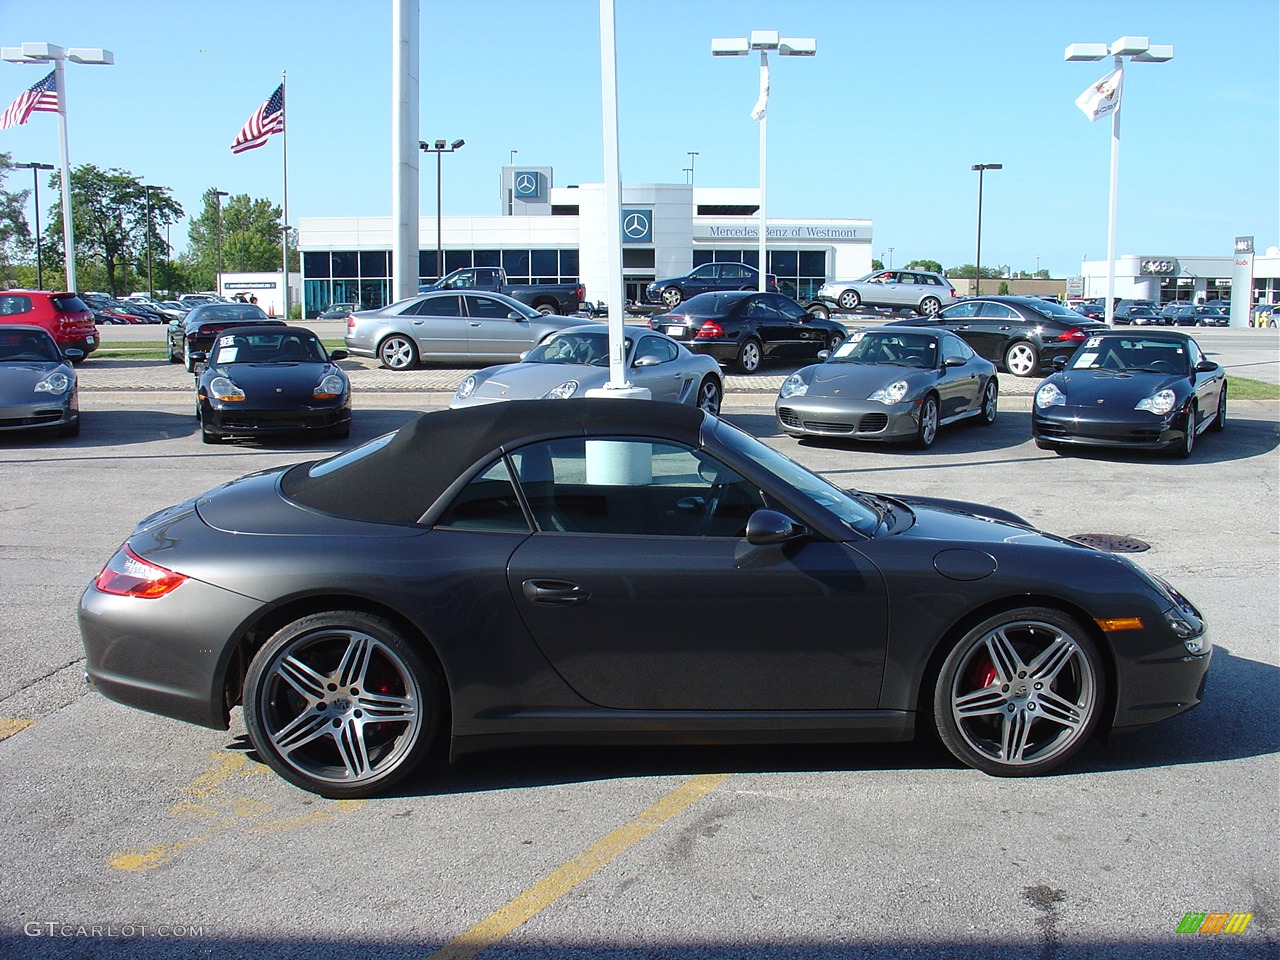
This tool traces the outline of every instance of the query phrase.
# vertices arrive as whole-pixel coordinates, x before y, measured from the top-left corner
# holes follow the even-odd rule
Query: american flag
[[[19,95],[5,110],[0,119],[0,129],[25,124],[33,111],[58,112],[59,108],[54,72],[50,72],[47,76]]]
[[[237,154],[263,146],[272,134],[283,132],[285,120],[284,113],[284,84],[282,83],[273,93],[270,98],[259,107],[245,124],[231,145],[232,152]]]

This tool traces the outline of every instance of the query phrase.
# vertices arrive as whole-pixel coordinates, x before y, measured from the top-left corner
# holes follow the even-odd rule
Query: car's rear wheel
[[[172,363],[181,363],[181,357],[176,354],[173,348],[172,340],[166,337],[166,351],[167,361],[172,364]]]
[[[830,318],[830,310],[825,304],[819,303],[809,305],[806,309],[808,313],[813,316],[825,320]]]
[[[1227,405],[1227,388],[1225,382],[1221,389],[1217,409],[1217,413],[1209,429],[1215,432],[1220,432],[1226,427]]]
[[[998,385],[996,380],[993,376],[988,382],[983,392],[979,417],[979,423],[983,425],[990,425],[996,421],[998,410]]]
[[[418,354],[417,349],[412,339],[406,336],[398,334],[393,334],[384,339],[380,344],[378,350],[379,359],[384,366],[392,370],[399,371],[411,369],[418,364]]]
[[[856,291],[850,290],[846,290],[841,293],[838,298],[838,305],[844,310],[855,310],[860,306],[861,302],[860,296]]]
[[[924,316],[932,316],[938,313],[941,308],[940,300],[934,297],[926,297],[921,302],[919,308],[919,313]]]
[[[838,333],[832,333],[828,338],[826,342],[825,349],[830,353],[834,353],[836,350],[845,339]]]
[[[681,289],[674,287],[668,287],[663,290],[661,294],[661,299],[663,303],[668,309],[672,309],[680,304],[684,299]]]
[[[762,359],[761,346],[758,340],[752,339],[747,339],[740,346],[735,360],[739,371],[745,374],[752,374],[759,369]]]
[[[539,314],[544,316],[557,315],[559,312],[555,305],[545,303],[539,305],[535,308]]]
[[[697,402],[697,407],[705,412],[718,417],[722,404],[722,389],[719,383],[714,377],[709,375],[703,379],[698,389]]]
[[[996,776],[1033,776],[1058,767],[1084,746],[1098,724],[1105,701],[1105,671],[1096,644],[1080,622],[1058,610],[1028,606],[993,616],[969,630],[950,652],[940,670],[934,690],[934,720],[940,739],[955,757],[967,765]]]
[[[1004,361],[1005,370],[1018,377],[1028,377],[1036,373],[1039,367],[1039,352],[1035,345],[1026,341],[1016,341],[1005,350]]]
[[[915,439],[915,446],[920,449],[927,449],[932,446],[938,432],[939,420],[939,412],[938,399],[930,393],[921,403]]]
[[[438,669],[421,657],[392,624],[380,617],[357,611],[336,611],[308,616],[286,626],[270,638],[252,659],[245,679],[244,712],[249,735],[262,758],[284,778],[306,790],[331,798],[361,798],[389,787],[410,774],[426,755],[439,733],[444,712],[444,695]]]

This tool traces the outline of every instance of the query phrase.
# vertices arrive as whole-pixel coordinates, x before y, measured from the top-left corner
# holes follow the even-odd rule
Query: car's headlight
[[[230,378],[223,376],[214,377],[209,386],[209,394],[221,402],[240,402],[245,400],[245,393]]]
[[[1054,382],[1046,382],[1037,389],[1035,397],[1035,403],[1038,409],[1046,409],[1053,406],[1064,406],[1066,402],[1065,395]]]
[[[335,374],[329,374],[314,388],[313,395],[315,399],[332,399],[341,395],[345,390],[345,382],[343,378]]]
[[[1138,402],[1134,409],[1148,411],[1161,417],[1167,414],[1176,406],[1176,396],[1172,389],[1162,389],[1156,393]]]
[[[568,380],[553,388],[543,395],[542,399],[564,399],[571,398],[579,388],[579,382],[576,380]]]
[[[801,376],[798,372],[788,377],[781,386],[780,393],[780,399],[804,396],[807,392],[809,385]]]
[[[473,375],[467,375],[461,382],[455,392],[455,399],[467,399],[473,394],[478,384],[477,378]]]
[[[34,389],[36,393],[46,392],[57,395],[67,392],[70,388],[73,379],[64,372],[56,371],[49,374],[36,384]]]
[[[891,384],[875,391],[867,399],[877,401],[889,405],[901,402],[908,392],[909,387],[906,380],[898,380]]]

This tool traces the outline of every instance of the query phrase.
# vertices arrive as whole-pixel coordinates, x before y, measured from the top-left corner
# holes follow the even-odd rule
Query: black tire
[[[809,305],[806,309],[808,313],[815,317],[825,320],[830,318],[830,310],[825,304],[819,303]]]
[[[1223,431],[1226,425],[1227,409],[1227,389],[1225,381],[1220,392],[1216,416],[1208,429],[1214,432],[1219,432]]]
[[[941,308],[941,304],[939,299],[935,297],[926,297],[921,302],[919,308],[920,315],[925,316],[932,316],[938,313]]]
[[[988,426],[994,423],[998,414],[998,384],[994,375],[988,382],[983,391],[978,421],[980,425]]]
[[[68,438],[74,438],[80,436],[81,421],[78,415],[75,420],[67,424],[61,428],[61,436]]]
[[[1040,363],[1040,356],[1038,348],[1031,342],[1023,340],[1019,340],[1012,343],[1006,348],[1003,359],[1004,368],[1010,373],[1019,377],[1032,377],[1038,372]]]
[[[828,338],[824,349],[833,354],[845,338],[838,333],[832,333]]]
[[[939,423],[939,407],[937,397],[930,393],[924,399],[921,404],[914,446],[919,449],[929,449],[936,439]]]
[[[435,663],[423,658],[390,622],[380,617],[359,611],[334,611],[305,617],[279,630],[255,653],[246,675],[243,698],[246,727],[258,754],[282,777],[301,788],[329,798],[360,798],[385,790],[414,772],[441,733],[444,710],[444,686]]]
[[[748,338],[740,345],[735,362],[739,371],[744,374],[754,374],[759,368],[762,361],[762,355],[760,342],[753,338]]]
[[[212,432],[202,425],[201,430],[201,437],[202,443],[212,445],[220,444],[224,438],[220,435]]]
[[[559,311],[556,306],[557,305],[544,303],[535,307],[538,313],[544,316],[559,315]]]
[[[936,730],[945,747],[961,762],[992,775],[1015,777],[1040,775],[1060,766],[1087,744],[1101,719],[1106,699],[1106,672],[1095,641],[1081,623],[1056,609],[1024,606],[991,617],[966,632],[944,660],[933,689],[933,711]]]
[[[662,291],[660,297],[663,304],[669,309],[673,309],[681,303],[684,299],[682,291],[676,287],[668,287]]]
[[[714,416],[718,416],[720,411],[723,399],[723,391],[719,381],[712,375],[707,375],[699,385],[696,403],[698,408]]]
[[[351,429],[350,422],[341,426],[333,428],[330,433],[331,438],[339,440],[345,440],[349,438]]]
[[[400,371],[412,369],[418,365],[419,357],[416,345],[411,337],[399,334],[391,334],[382,340],[378,347],[378,357],[383,366],[391,370]]]
[[[1037,448],[1043,450],[1057,450],[1056,445],[1036,437],[1034,441]]]
[[[166,351],[167,361],[172,364],[182,362],[182,358],[174,353],[172,340],[166,336]]]
[[[187,372],[191,373],[195,373],[195,365],[190,356],[190,354],[186,344],[184,343],[181,360]]]
[[[1196,440],[1197,425],[1199,418],[1197,408],[1193,401],[1184,419],[1183,437],[1169,449],[1171,454],[1175,459],[1189,459],[1194,449]]]
[[[844,290],[839,296],[837,302],[840,308],[847,311],[855,310],[861,305],[861,299],[858,293],[853,290]]]

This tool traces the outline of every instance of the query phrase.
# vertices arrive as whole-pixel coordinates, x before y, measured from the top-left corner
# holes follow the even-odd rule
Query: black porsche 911
[[[288,432],[320,433],[340,440],[349,436],[351,419],[351,392],[348,377],[334,362],[346,358],[347,352],[339,349],[330,355],[312,330],[284,325],[259,326],[243,325],[224,330],[214,341],[210,355],[198,350],[191,357],[201,368],[197,381],[197,411],[204,443],[216,443],[227,437],[272,435]]]
[[[738,429],[691,406],[650,401],[574,399],[557,402],[521,401],[426,413],[399,430],[328,459],[254,473],[145,518],[86,590],[78,608],[89,680],[112,700],[221,730],[238,703],[259,756],[290,782],[328,797],[359,797],[390,787],[430,754],[526,744],[902,741],[931,728],[961,761],[994,775],[1025,776],[1054,770],[1103,730],[1141,727],[1198,704],[1212,653],[1201,615],[1176,590],[1126,558],[1039,532],[1008,512],[966,503],[845,492]]]
[[[1113,331],[1092,334],[1070,359],[1058,358],[1056,371],[1037,388],[1032,414],[1032,434],[1040,448],[1062,450],[1074,446],[1118,447],[1167,450],[1178,458],[1190,457],[1199,433],[1224,430],[1227,412],[1227,388],[1225,370],[1207,358],[1195,340],[1187,334],[1169,330],[1148,330],[1134,333]]]

